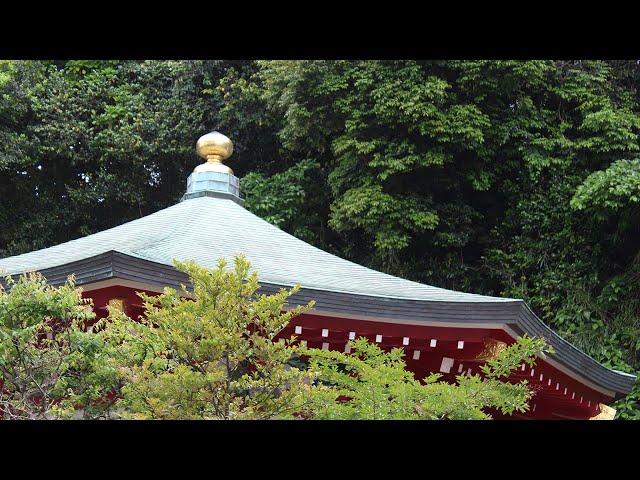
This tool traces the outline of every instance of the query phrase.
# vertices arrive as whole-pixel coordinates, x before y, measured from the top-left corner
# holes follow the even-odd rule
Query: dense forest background
[[[83,236],[148,214],[177,202],[184,192],[187,175],[201,161],[193,151],[196,139],[215,128],[233,139],[235,151],[228,163],[239,177],[247,208],[275,225],[327,251],[391,274],[446,288],[525,299],[546,323],[607,367],[638,373],[640,362],[640,63],[631,61],[0,61],[0,257],[22,253]],[[640,389],[616,405],[622,418],[640,418]]]

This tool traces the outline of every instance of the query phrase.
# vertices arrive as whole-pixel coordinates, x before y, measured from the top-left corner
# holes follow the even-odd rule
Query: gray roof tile
[[[214,267],[220,256],[232,261],[233,256],[244,253],[251,262],[263,282],[285,285],[300,284],[304,287],[329,291],[418,300],[466,302],[508,302],[516,299],[492,297],[453,291],[406,280],[373,270],[330,254],[288,234],[256,216],[229,199],[210,197],[192,198],[144,217],[101,232],[48,248],[0,260],[0,273],[16,274],[26,271],[42,270],[91,257],[111,250],[159,263],[171,265],[173,259],[185,260],[191,259],[206,267]]]

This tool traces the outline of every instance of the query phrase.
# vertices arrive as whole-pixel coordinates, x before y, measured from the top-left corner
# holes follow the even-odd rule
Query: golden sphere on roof
[[[233,154],[233,143],[228,137],[216,131],[201,136],[196,143],[196,150],[199,156],[207,160],[207,162],[194,168],[194,172],[203,172],[210,171],[233,174],[233,171],[227,166],[221,163]]]
[[[199,156],[209,161],[214,160],[222,161],[230,157],[233,152],[233,143],[228,137],[216,131],[208,133],[199,138],[196,144],[196,150]]]

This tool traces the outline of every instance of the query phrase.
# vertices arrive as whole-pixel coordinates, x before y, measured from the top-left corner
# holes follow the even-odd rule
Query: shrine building
[[[277,228],[243,208],[239,180],[223,162],[233,153],[233,143],[217,131],[199,138],[195,149],[207,161],[196,167],[187,180],[186,192],[179,203],[146,216],[98,233],[37,251],[0,259],[0,275],[16,275],[31,271],[40,271],[53,286],[64,283],[69,275],[74,274],[84,296],[93,298],[96,315],[107,316],[107,305],[118,305],[135,318],[145,310],[136,292],[159,293],[166,286],[177,287],[188,282],[187,276],[173,268],[173,259],[192,260],[205,267],[214,268],[221,256],[232,262],[235,255],[244,254],[258,273],[262,293],[273,293],[282,287],[301,285],[300,292],[289,299],[292,305],[316,301],[315,309],[296,318],[281,332],[280,337],[295,335],[310,347],[348,351],[347,341],[363,336],[385,348],[404,347],[406,366],[420,378],[432,372],[440,372],[447,381],[454,382],[457,375],[479,373],[479,366],[522,335],[544,337],[555,353],[543,354],[533,367],[523,365],[509,377],[509,381],[528,380],[535,390],[528,412],[507,418],[563,419],[613,418],[615,411],[607,405],[630,392],[636,376],[607,368],[562,338],[540,320],[523,300],[488,296],[449,290],[407,280],[364,267],[321,250]]]

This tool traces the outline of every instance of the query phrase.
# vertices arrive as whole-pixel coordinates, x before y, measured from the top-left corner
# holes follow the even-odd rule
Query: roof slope
[[[229,260],[244,252],[263,282],[284,285],[298,284],[307,288],[337,292],[420,300],[458,302],[508,302],[516,299],[492,297],[448,290],[406,280],[373,270],[330,254],[288,234],[251,213],[236,203],[228,199],[204,196],[187,200],[144,217],[101,232],[55,246],[0,260],[0,273],[16,274],[26,271],[43,270],[87,258],[110,251],[114,251],[158,263],[171,265],[174,258],[181,260],[191,259],[206,267],[214,267],[221,256]]]

